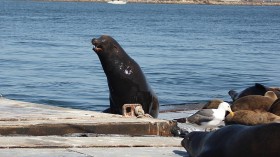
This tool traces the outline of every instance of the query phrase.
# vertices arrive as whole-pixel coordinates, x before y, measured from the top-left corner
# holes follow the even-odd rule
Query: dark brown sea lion
[[[276,94],[279,99],[280,97],[280,88],[276,87],[267,87],[261,84],[257,83],[254,84],[256,85],[247,88],[241,92],[239,93],[238,93],[234,90],[230,90],[228,93],[231,97],[233,101],[234,101],[242,97],[249,95],[263,95],[268,91],[272,91]]]
[[[96,39],[92,39],[92,43],[94,46],[93,50],[95,51],[99,58],[107,78],[108,85],[110,93],[110,112],[117,114],[122,114],[122,106],[125,104],[131,104],[135,103],[137,104],[141,104],[145,112],[156,118],[159,112],[159,104],[158,99],[156,95],[151,88],[146,80],[145,76],[140,67],[123,49],[116,40],[109,36],[103,35],[101,37]]]
[[[280,116],[280,99],[277,99],[271,106],[269,110],[269,112],[270,112],[276,115]]]
[[[253,126],[235,125],[227,126],[215,131],[211,132],[192,132],[185,136],[181,143],[182,145],[192,157],[280,157],[280,144],[279,140],[280,138],[280,123],[271,123],[269,124]]]
[[[241,110],[234,112],[234,115],[230,115],[230,114],[226,116],[225,120],[225,124],[228,125],[234,124],[251,125],[258,125],[263,124],[276,122],[280,122],[280,117],[272,113],[263,111],[256,111],[244,110]]]
[[[277,98],[274,92],[270,91],[269,91],[267,92],[266,92],[265,96],[257,95],[251,95],[245,96],[234,101],[232,105],[231,104],[232,111],[245,110],[253,110],[268,111],[273,103]]]

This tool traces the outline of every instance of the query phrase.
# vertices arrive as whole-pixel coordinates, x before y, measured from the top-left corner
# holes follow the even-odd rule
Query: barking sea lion
[[[92,39],[92,43],[94,46],[93,50],[95,51],[99,58],[102,65],[104,71],[106,75],[110,93],[110,105],[109,112],[117,114],[122,114],[122,106],[125,104],[141,104],[145,112],[156,118],[158,116],[159,108],[159,104],[158,99],[156,95],[151,88],[146,80],[145,76],[140,67],[124,50],[119,44],[116,40],[109,36],[103,35],[99,38]]]

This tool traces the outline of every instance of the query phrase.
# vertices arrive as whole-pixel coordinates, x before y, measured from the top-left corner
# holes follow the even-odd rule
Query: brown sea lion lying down
[[[228,93],[231,97],[233,101],[234,101],[245,96],[252,95],[263,95],[268,91],[272,91],[276,94],[279,99],[280,97],[280,88],[276,87],[267,87],[259,83],[255,83],[255,85],[247,88],[242,91],[239,93],[234,90],[230,90]]]
[[[269,112],[270,112],[276,115],[280,116],[280,99],[277,99],[271,106],[269,110]]]
[[[263,124],[276,122],[280,122],[280,117],[272,113],[264,111],[256,111],[244,110],[241,110],[234,112],[234,115],[230,115],[230,114],[226,116],[225,120],[225,124],[228,125],[235,124],[252,125],[258,125]]]
[[[280,157],[280,123],[272,123],[268,124],[255,126],[233,125],[224,127],[218,130],[211,132],[192,132],[185,136],[181,143],[182,145],[192,157]]]
[[[267,91],[264,96],[258,95],[251,95],[245,96],[234,101],[232,105],[231,104],[232,111],[245,110],[253,110],[268,111],[273,103],[277,98],[276,94],[274,92],[270,91]]]

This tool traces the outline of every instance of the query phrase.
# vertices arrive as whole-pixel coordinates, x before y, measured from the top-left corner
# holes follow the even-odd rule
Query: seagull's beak
[[[229,111],[232,117],[234,116],[234,112],[230,111]]]
[[[234,115],[234,112],[230,109],[232,108],[227,108],[227,110],[233,118]]]

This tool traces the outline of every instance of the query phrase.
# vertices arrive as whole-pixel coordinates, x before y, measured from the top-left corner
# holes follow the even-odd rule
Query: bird
[[[196,124],[201,126],[205,128],[211,128],[219,126],[221,122],[225,119],[226,111],[230,112],[231,115],[234,116],[234,114],[231,109],[230,104],[226,102],[221,102],[218,106],[218,108],[216,109],[202,109],[198,111],[189,117],[187,119],[188,122]]]

